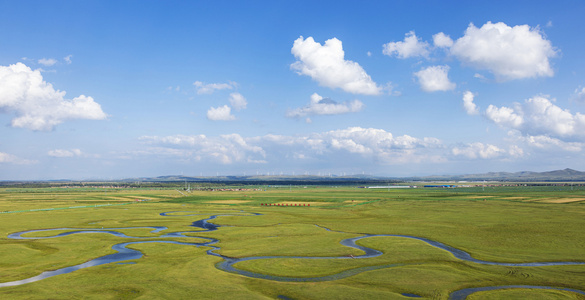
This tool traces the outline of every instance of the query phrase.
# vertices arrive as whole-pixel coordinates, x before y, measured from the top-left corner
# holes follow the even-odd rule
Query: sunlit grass
[[[340,245],[340,240],[367,234],[398,234],[425,237],[468,252],[477,259],[502,262],[567,261],[585,261],[585,243],[582,238],[582,230],[585,226],[585,205],[573,199],[585,198],[585,191],[578,187],[500,187],[444,189],[375,190],[350,187],[291,187],[252,191],[191,191],[186,198],[175,190],[149,190],[139,189],[59,191],[52,189],[0,189],[0,211],[9,211],[115,203],[134,203],[118,206],[83,207],[49,211],[38,211],[0,214],[0,283],[31,277],[42,272],[82,263],[113,252],[112,245],[137,239],[115,237],[104,233],[87,233],[47,239],[15,240],[6,238],[9,233],[38,229],[78,228],[99,229],[131,227],[166,226],[167,230],[153,234],[149,228],[121,229],[116,231],[152,240],[167,232],[194,231],[185,235],[220,239],[215,252],[232,257],[273,256],[351,257],[360,255],[362,251]],[[210,298],[223,299],[239,295],[247,299],[273,299],[281,295],[295,299],[349,299],[364,298],[405,299],[400,293],[410,293],[429,298],[446,299],[452,291],[470,287],[504,285],[542,285],[585,290],[585,266],[513,267],[479,265],[458,260],[449,253],[417,240],[394,237],[372,237],[359,240],[358,244],[383,251],[383,256],[365,259],[321,260],[285,258],[253,260],[237,263],[236,267],[249,271],[285,277],[320,277],[367,267],[394,265],[390,267],[355,274],[343,279],[314,283],[279,282],[249,278],[219,270],[214,266],[222,259],[205,254],[211,248],[157,243],[130,246],[144,252],[144,257],[131,264],[110,264],[94,267],[20,286],[0,288],[0,296],[13,299],[82,298],[108,299],[133,298]],[[515,297],[575,297],[575,293],[538,290],[508,290],[483,292],[472,295],[476,299],[495,299]],[[205,232],[189,225],[193,222],[213,215],[222,215],[209,222],[221,225],[220,230]],[[28,238],[53,236],[67,230],[52,230],[25,234]],[[313,203],[313,206],[264,206],[271,203]],[[175,241],[201,243],[209,240],[194,238],[171,238]],[[135,198],[151,200],[135,203]],[[161,212],[176,212],[165,217]]]

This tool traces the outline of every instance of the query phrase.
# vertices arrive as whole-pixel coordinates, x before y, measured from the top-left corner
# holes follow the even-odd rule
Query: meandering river
[[[46,271],[36,276],[25,279],[15,281],[0,283],[0,288],[25,284],[37,281],[54,276],[73,272],[80,269],[106,264],[138,259],[142,257],[143,253],[126,247],[130,245],[144,243],[167,243],[200,247],[209,247],[206,253],[224,259],[215,266],[220,270],[248,277],[275,281],[296,282],[315,282],[336,280],[373,270],[403,266],[403,264],[390,264],[357,268],[330,275],[318,277],[296,277],[276,276],[242,270],[235,267],[235,263],[251,260],[286,258],[311,259],[364,259],[383,255],[381,251],[355,244],[359,240],[374,237],[397,237],[414,239],[422,241],[432,246],[449,252],[460,260],[481,264],[490,265],[532,267],[568,265],[585,265],[585,262],[544,262],[504,263],[480,260],[474,258],[467,252],[426,238],[404,235],[382,234],[366,234],[356,237],[342,240],[341,245],[361,250],[364,254],[351,257],[344,256],[340,257],[283,256],[257,256],[238,258],[228,257],[215,252],[220,249],[213,245],[220,241],[213,238],[188,235],[184,233],[198,233],[218,230],[222,226],[208,222],[220,216],[234,216],[236,215],[222,215],[213,215],[208,218],[195,221],[190,225],[203,230],[164,233],[152,241],[153,237],[141,237],[129,236],[116,230],[147,228],[152,229],[150,233],[161,233],[169,228],[159,226],[108,228],[103,229],[69,228],[42,229],[23,231],[9,234],[7,238],[16,239],[46,239],[86,233],[103,233],[129,239],[137,239],[137,241],[116,244],[111,247],[118,253],[111,254],[96,258],[84,263],[51,271]],[[501,286],[472,288],[456,291],[450,295],[450,299],[464,299],[474,292],[513,288],[544,289],[554,289],[574,292],[585,295],[585,291],[557,287],[518,285],[514,286]],[[178,216],[183,217],[200,215],[195,213],[185,212],[164,212],[159,215],[169,217]],[[179,237],[184,238],[202,239],[206,242],[178,242],[166,239]],[[32,232],[65,231],[51,236],[31,237]],[[247,216],[260,215],[256,213],[243,213],[236,216]],[[147,241],[140,241],[140,239],[150,239]],[[23,237],[26,233],[29,236]],[[407,294],[412,296],[416,294]]]

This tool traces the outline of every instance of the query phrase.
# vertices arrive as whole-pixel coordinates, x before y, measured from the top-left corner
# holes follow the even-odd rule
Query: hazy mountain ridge
[[[71,179],[53,180],[13,181],[0,181],[0,185],[4,186],[37,183],[57,183],[67,185],[73,183],[109,183],[137,185],[141,183],[161,184],[166,185],[179,182],[187,182],[204,184],[211,183],[219,184],[288,185],[374,185],[398,184],[406,182],[429,181],[497,181],[520,182],[552,182],[585,181],[585,172],[578,171],[567,168],[563,170],[540,172],[525,171],[517,172],[491,172],[480,174],[448,175],[442,175],[407,177],[387,177],[359,174],[343,176],[331,175],[324,176],[312,175],[285,175],[211,176],[199,176],[169,175],[154,177],[138,177],[114,180],[96,179],[75,180]]]
[[[450,175],[417,176],[413,177],[388,177],[367,175],[329,176],[305,175],[267,175],[233,176],[200,177],[182,176],[161,176],[154,178],[140,178],[144,181],[200,181],[207,182],[211,181],[262,182],[316,182],[371,182],[426,181],[479,181],[483,180],[500,181],[585,181],[585,172],[578,171],[568,168],[567,169],[542,172],[525,171],[515,172],[491,172],[480,174]]]
[[[507,181],[585,181],[585,173],[568,168],[562,170],[540,172],[524,171],[511,173],[509,172],[490,172],[482,174],[451,175],[428,176],[420,177],[413,177],[422,180],[446,180],[473,181],[484,180]]]

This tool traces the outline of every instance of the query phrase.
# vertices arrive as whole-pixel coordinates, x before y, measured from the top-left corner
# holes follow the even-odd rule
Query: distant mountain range
[[[59,180],[11,181],[0,181],[0,186],[23,185],[31,186],[44,183],[55,184],[67,184],[87,182],[100,183],[108,182],[127,185],[138,185],[146,183],[163,186],[185,182],[204,184],[282,185],[382,185],[409,182],[452,181],[497,181],[520,182],[550,182],[585,181],[585,172],[568,169],[544,172],[533,172],[527,171],[511,173],[507,172],[492,172],[481,174],[422,176],[418,177],[385,177],[368,175],[328,176],[304,175],[265,175],[243,176],[190,176],[176,175],[153,177],[130,178],[119,180],[105,180],[101,179],[85,180],[71,180],[67,179]]]
[[[495,181],[585,181],[585,173],[568,168],[563,170],[559,170],[543,172],[534,172],[526,171],[510,173],[511,172],[492,172],[481,174],[453,175],[444,175],[434,176],[416,177],[410,178],[413,180],[447,180],[454,181],[452,180],[461,181],[480,181],[484,180]]]
[[[418,177],[385,177],[366,175],[332,176],[323,176],[301,175],[294,176],[290,175],[267,175],[245,176],[228,176],[206,177],[176,176],[161,176],[154,178],[148,178],[128,179],[138,181],[173,182],[219,182],[242,183],[276,184],[303,183],[309,184],[314,183],[357,183],[388,182],[419,181],[525,181],[529,182],[540,181],[585,181],[585,172],[578,171],[568,168],[563,170],[550,171],[546,172],[536,172],[526,171],[510,173],[511,172],[492,172],[481,174],[451,175],[422,176]]]

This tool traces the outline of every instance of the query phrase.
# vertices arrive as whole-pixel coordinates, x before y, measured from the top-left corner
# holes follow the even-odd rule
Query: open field
[[[215,253],[234,258],[257,257],[262,258],[236,262],[235,269],[267,275],[265,280],[219,270],[216,265],[225,259],[205,253],[212,247],[158,243],[133,244],[128,247],[143,252],[144,257],[131,260],[132,264],[109,263],[17,286],[0,287],[0,297],[6,299],[191,299],[195,298],[284,299],[409,299],[408,295],[418,295],[427,299],[448,299],[452,292],[468,288],[500,286],[544,286],[585,291],[585,265],[518,266],[482,264],[459,259],[449,252],[409,237],[371,236],[356,241],[357,245],[381,251],[383,255],[367,258],[358,258],[364,251],[341,245],[340,241],[369,234],[414,236],[438,242],[465,251],[478,260],[515,264],[531,262],[585,262],[585,241],[582,236],[585,220],[585,187],[482,187],[447,189],[431,188],[405,189],[361,189],[353,187],[291,187],[238,191],[181,191],[185,196],[173,189],[150,190],[146,189],[0,189],[0,213],[0,225],[0,283],[26,279],[47,271],[79,264],[116,252],[111,246],[124,242],[147,241],[159,241],[164,233],[190,231],[182,236],[163,239],[187,243],[202,243],[212,238],[217,240]],[[536,298],[543,299],[585,299],[585,295],[566,290],[546,290],[531,288],[515,288],[472,293],[468,299]],[[24,233],[22,237],[49,237],[81,228],[90,229],[114,228],[128,237],[120,237],[100,232],[75,234],[54,238],[17,240],[8,238],[9,234],[28,230],[51,229],[57,230]],[[215,215],[219,216],[208,222],[223,226],[214,231],[189,226],[194,222]],[[311,206],[266,206],[262,204],[311,204]],[[297,282],[277,281],[279,277],[299,278]],[[298,282],[308,278],[329,278],[323,281]],[[152,232],[151,226],[166,226],[161,232]],[[23,211],[49,208],[63,208],[47,211]],[[325,257],[329,259],[310,259],[306,257]]]

